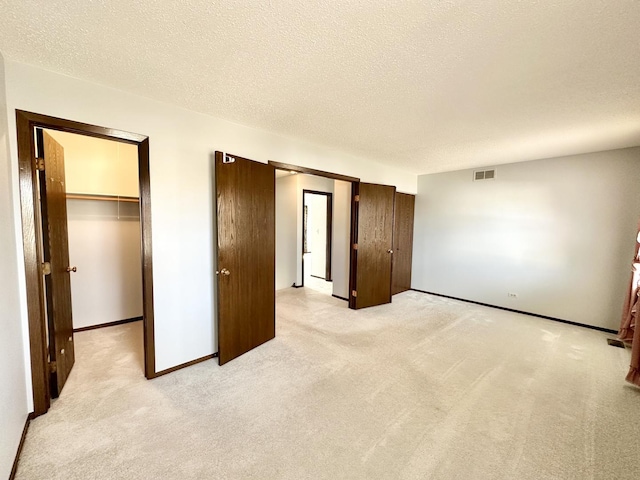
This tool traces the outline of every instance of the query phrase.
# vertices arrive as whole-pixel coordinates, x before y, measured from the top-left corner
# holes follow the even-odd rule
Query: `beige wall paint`
[[[139,193],[138,176],[138,159],[137,146],[129,144],[53,130],[46,131],[64,147],[66,187],[68,193],[78,193],[116,195],[138,197]]]

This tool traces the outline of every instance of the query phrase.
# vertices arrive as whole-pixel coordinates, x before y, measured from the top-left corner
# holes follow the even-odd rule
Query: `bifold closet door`
[[[393,243],[393,216],[395,187],[361,182],[357,189],[357,199],[354,203],[354,220],[356,224],[357,238],[352,246],[355,260],[352,264],[352,269],[355,263],[355,284],[352,288],[350,299],[350,308],[356,309],[385,304],[391,302],[391,286]]]
[[[393,295],[409,290],[411,286],[412,256],[415,201],[415,196],[413,195],[396,192],[395,197],[393,238],[393,258],[392,291]]]
[[[218,345],[219,363],[222,365],[275,337],[275,170],[273,166],[216,151],[215,158],[216,202],[217,210],[217,261]]]

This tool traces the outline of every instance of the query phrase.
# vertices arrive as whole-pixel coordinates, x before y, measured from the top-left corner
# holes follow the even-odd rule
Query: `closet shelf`
[[[135,203],[139,203],[139,197],[123,196],[113,195],[93,194],[71,193],[67,193],[66,196],[67,199],[93,200],[104,201],[113,201]]]

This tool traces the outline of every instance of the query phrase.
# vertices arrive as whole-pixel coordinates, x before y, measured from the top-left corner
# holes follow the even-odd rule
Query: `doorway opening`
[[[137,341],[139,360],[148,379],[156,376],[155,365],[149,176],[149,137],[17,110],[16,114],[21,202],[34,407],[34,417],[46,413],[51,403],[63,387],[75,361],[75,333],[97,327],[126,323],[133,335],[129,340],[132,348]],[[95,164],[88,160],[86,148],[90,142],[103,153],[102,159]],[[65,167],[65,154],[70,162]]]
[[[120,362],[107,362],[105,375],[113,376],[144,371],[143,346],[143,318],[138,156],[137,147],[129,144],[66,132],[36,128],[36,139],[39,159],[47,156],[39,151],[46,138],[62,147],[62,155],[56,161],[63,161],[64,184],[62,190],[65,197],[72,326],[74,335],[73,348],[75,367],[90,375],[88,368],[98,368],[106,362],[94,361],[94,356],[109,352],[109,357]],[[55,286],[52,292],[52,276],[46,275],[45,289],[49,360],[56,361],[58,355],[51,334],[55,331],[54,318],[48,312],[54,309]],[[47,195],[43,178],[47,176],[45,171],[41,171],[39,177],[41,221],[47,220],[44,210],[48,206],[43,200]],[[61,240],[48,238],[47,229],[43,228],[43,261],[52,262],[49,244]],[[51,384],[51,395],[55,398],[61,387],[53,376]],[[106,349],[87,348],[93,344],[103,345]],[[109,327],[98,332],[92,330]],[[124,363],[124,357],[132,360]]]
[[[288,289],[281,295],[295,301],[303,300],[289,287],[302,287],[303,225],[303,189],[323,191],[317,187],[302,184],[307,178],[334,181],[333,200],[331,271],[333,296],[345,301],[344,308],[359,309],[391,302],[392,236],[395,187],[361,182],[358,178],[272,161],[266,164],[220,151],[215,151],[215,190],[217,221],[216,281],[217,295],[218,355],[220,366],[276,337],[276,297],[282,297],[275,291]],[[343,296],[336,293],[339,284]],[[347,200],[342,204],[339,197]]]
[[[300,171],[284,168],[273,162],[276,169],[276,290],[288,288],[305,288],[311,291],[335,297],[348,302],[351,288],[352,234],[353,178],[297,167]]]
[[[333,192],[327,192],[303,189],[303,197],[302,204],[303,208],[302,257],[302,285],[322,293],[333,295],[332,275],[333,197]],[[330,190],[336,185],[329,185]]]

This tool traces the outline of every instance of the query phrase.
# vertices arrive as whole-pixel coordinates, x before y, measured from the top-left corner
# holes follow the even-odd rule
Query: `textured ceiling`
[[[74,0],[0,0],[0,50],[10,59],[39,66],[223,118],[323,144],[418,173],[433,172],[615,148],[640,145],[640,0],[573,0],[325,1],[311,0],[259,1]]]

